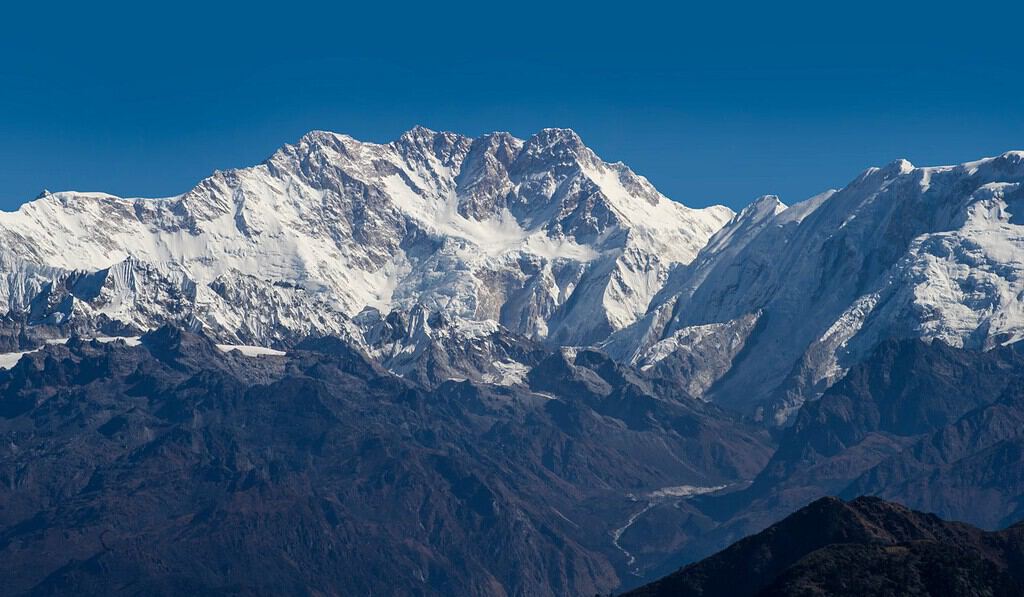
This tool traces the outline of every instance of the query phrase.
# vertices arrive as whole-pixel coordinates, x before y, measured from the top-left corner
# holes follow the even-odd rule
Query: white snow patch
[[[7,353],[0,354],[0,369],[7,370],[12,368],[20,361],[23,356],[37,351],[33,350],[31,351],[27,351]]]
[[[646,505],[638,511],[631,515],[624,525],[611,531],[613,545],[626,557],[628,569],[635,575],[639,575],[639,571],[636,566],[636,557],[620,545],[620,540],[623,534],[644,514],[659,503],[675,498],[684,499],[698,495],[709,493],[725,489],[726,485],[708,487],[685,485],[664,487],[648,493],[643,496],[647,501]],[[635,495],[630,494],[626,497],[638,502]]]
[[[141,343],[141,336],[132,336],[130,337],[96,337],[95,340],[101,343],[108,343],[120,340],[125,342],[127,346],[132,347],[139,346]]]
[[[8,370],[14,367],[21,359],[25,355],[37,352],[42,348],[38,348],[32,350],[7,353],[0,354],[0,369]],[[125,341],[128,346],[138,346],[141,342],[140,336],[132,337],[96,337],[94,339],[102,343],[106,343],[121,340]],[[63,345],[67,343],[70,338],[52,338],[44,341],[45,345]]]
[[[462,239],[472,243],[476,251],[494,257],[511,252],[524,250],[548,259],[567,258],[586,262],[596,258],[599,254],[589,246],[581,245],[569,239],[553,239],[541,230],[529,231],[523,228],[508,210],[502,210],[499,216],[481,220],[467,218],[458,212],[458,197],[453,193],[449,193],[443,203],[416,193],[398,174],[383,178],[386,190],[399,209],[409,215],[431,233]]]
[[[726,485],[710,486],[703,486],[682,485],[676,486],[665,487],[646,494],[646,498],[656,500],[670,498],[682,498],[716,492],[726,488]]]
[[[223,344],[217,344],[217,347],[223,352],[228,353],[236,350],[244,356],[250,357],[269,356],[285,356],[287,352],[260,346],[243,345]]]
[[[483,377],[483,382],[505,386],[520,385],[524,383],[526,376],[530,371],[529,367],[521,363],[513,361],[500,361],[492,363],[496,372]]]

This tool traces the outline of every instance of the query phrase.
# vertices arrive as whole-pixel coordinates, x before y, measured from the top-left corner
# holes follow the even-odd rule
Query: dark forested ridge
[[[140,346],[75,338],[30,354],[0,376],[0,580],[6,594],[585,594],[615,589],[628,571],[626,557],[610,536],[637,508],[635,496],[664,487],[727,485],[755,475],[773,449],[767,432],[683,395],[676,399],[595,352],[570,361],[554,353],[537,369],[546,373],[535,389],[450,381],[428,389],[389,373],[343,341],[329,337],[302,342],[286,356],[253,357],[220,351],[209,339],[171,326],[144,335]]]
[[[73,337],[64,345],[47,345],[0,374],[0,579],[12,594],[237,593],[590,595],[639,586],[766,528],[824,495],[875,495],[994,531],[1021,519],[1023,408],[1021,352],[1012,346],[976,353],[913,340],[885,342],[819,399],[803,405],[789,428],[774,432],[680,392],[671,380],[618,364],[596,349],[534,349],[534,365],[521,384],[404,379],[387,371],[351,342],[333,337],[309,338],[283,355],[250,356],[222,350],[206,337],[169,325],[143,336],[138,346]],[[964,530],[972,544],[925,544],[889,529],[892,541],[841,546],[818,554],[828,537],[807,536],[811,548],[783,566],[776,548],[766,555],[762,591],[839,591],[821,581],[846,561],[871,563],[887,583],[887,570],[909,573],[892,581],[918,590],[929,573],[950,569],[968,580],[1010,562],[1010,555],[974,554],[962,572],[947,563],[989,534]],[[864,515],[947,528],[946,524],[876,500],[833,501],[818,502],[774,535],[796,539],[821,525],[791,526],[816,512],[842,520],[841,531],[850,534]],[[888,584],[849,586],[884,593]],[[982,579],[1017,581],[986,573]]]
[[[998,532],[987,532],[966,524],[951,522],[876,498],[863,497],[847,502],[834,498],[821,498],[761,532],[740,541],[714,555],[655,582],[627,594],[632,597],[691,596],[712,597],[841,596],[934,596],[987,595],[1008,597],[1024,593],[1024,525],[1017,525]]]
[[[849,500],[864,495],[879,496],[910,507],[991,530],[1004,528],[1024,519],[1024,362],[1024,354],[1015,344],[983,352],[958,350],[939,342],[928,343],[912,340],[891,340],[881,344],[867,359],[856,365],[817,400],[804,404],[794,418],[794,424],[780,432],[778,450],[750,485],[735,491],[698,497],[683,504],[690,525],[674,559],[666,557],[647,571],[647,577],[664,575],[683,564],[693,562],[761,530],[822,496],[837,495]],[[650,511],[654,521],[665,514],[657,506]],[[652,532],[652,539],[669,534]]]

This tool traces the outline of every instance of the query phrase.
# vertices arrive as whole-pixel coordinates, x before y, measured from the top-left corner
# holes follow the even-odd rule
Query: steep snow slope
[[[738,215],[715,236],[690,267],[680,270],[661,292],[644,318],[613,336],[606,345],[617,357],[647,365],[693,363],[687,338],[699,338],[702,346],[714,346],[688,375],[702,375],[715,381],[702,383],[706,398],[747,409],[759,408],[771,397],[766,415],[782,423],[799,403],[828,385],[881,340],[890,336],[938,339],[955,346],[983,349],[1020,339],[1024,333],[1024,205],[1024,152],[1011,152],[1001,156],[948,167],[917,168],[905,160],[868,170],[846,187],[785,209],[775,198],[762,198]]]
[[[168,319],[206,328],[229,344],[285,344],[308,333],[354,333],[348,319],[366,307],[407,312],[418,308],[469,321],[492,321],[531,338],[561,343],[591,343],[641,317],[673,268],[688,262],[733,213],[721,206],[696,211],[666,198],[622,164],[602,162],[570,129],[546,129],[524,141],[500,132],[474,139],[417,127],[390,144],[363,143],[345,135],[316,131],[284,147],[259,166],[215,173],[181,196],[163,199],[126,199],[98,193],[47,193],[12,213],[0,213],[0,304],[11,314],[24,314],[29,323],[121,332],[151,328]]]

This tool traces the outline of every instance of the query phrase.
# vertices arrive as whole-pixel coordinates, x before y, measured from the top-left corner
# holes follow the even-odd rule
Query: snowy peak
[[[522,150],[524,142],[507,133],[492,133],[473,140],[455,181],[459,198],[458,210],[463,216],[481,220],[498,214],[506,207],[505,200],[514,187],[509,174],[509,169]]]
[[[909,160],[901,158],[893,161],[878,170],[884,179],[888,179],[893,177],[907,174],[913,171],[915,167]]]
[[[729,249],[734,251],[745,245],[748,241],[766,225],[773,221],[776,217],[788,208],[776,195],[763,195],[747,206],[726,223],[709,241],[702,251],[699,259],[706,260],[724,250]]]
[[[831,191],[787,208],[772,196],[757,199],[715,234],[692,264],[677,271],[651,303],[646,315],[612,336],[607,345],[614,355],[639,363],[666,363],[686,373],[688,385],[698,379],[704,397],[756,411],[779,422],[785,421],[803,399],[817,395],[880,342],[891,337],[937,338],[950,345],[982,349],[1024,338],[1024,262],[1024,222],[1014,211],[1024,213],[1021,184],[1024,179],[1024,161],[1020,152],[1009,153],[956,166],[916,167],[905,159],[869,169],[840,191]],[[693,338],[701,341],[700,355],[693,351]]]
[[[578,134],[574,130],[566,128],[545,128],[529,138],[524,147],[524,154],[527,158],[539,160],[547,164],[558,163],[570,164],[577,162],[582,158],[589,158],[589,151]]]
[[[66,337],[72,333],[140,333],[167,323],[205,330],[220,343],[288,347],[308,336],[342,336],[393,370],[435,383],[458,377],[518,384],[537,360],[541,347],[600,345],[613,357],[675,380],[690,393],[782,422],[805,399],[818,393],[889,336],[938,339],[950,345],[984,349],[1024,338],[1024,152],[1012,152],[955,166],[917,167],[904,159],[867,170],[845,187],[787,207],[774,195],[761,196],[737,214],[722,206],[694,210],[669,199],[624,164],[605,162],[571,129],[545,129],[523,140],[499,131],[474,138],[417,126],[389,143],[369,143],[333,132],[311,131],[255,167],[215,172],[181,195],[163,199],[121,198],[101,193],[46,193],[12,213],[0,213],[0,304],[9,325],[35,329],[37,337]]]
[[[444,187],[450,186],[453,171],[457,172],[471,145],[471,140],[455,133],[445,132],[438,133],[422,127],[416,127],[401,135],[399,139],[390,144],[405,161],[405,165],[414,172]]]
[[[782,202],[778,196],[769,194],[761,196],[756,199],[738,213],[735,219],[739,221],[750,220],[761,220],[767,217],[772,217],[785,210],[788,207]]]
[[[125,199],[99,193],[51,193],[14,213],[0,214],[0,261],[6,281],[0,288],[8,312],[22,310],[48,287],[48,321],[55,325],[89,326],[102,319],[140,329],[165,319],[194,321],[227,343],[286,344],[302,333],[351,333],[349,318],[366,308],[412,313],[419,305],[456,321],[498,325],[535,339],[562,342],[592,342],[640,317],[673,268],[689,262],[732,213],[724,208],[693,210],[668,200],[622,164],[606,164],[569,129],[546,129],[524,141],[500,132],[474,138],[416,127],[389,143],[366,143],[336,132],[311,131],[255,167],[215,172],[182,195],[165,199]],[[126,285],[109,282],[100,293],[73,292],[57,303],[52,280],[104,271],[131,258],[150,273]]]

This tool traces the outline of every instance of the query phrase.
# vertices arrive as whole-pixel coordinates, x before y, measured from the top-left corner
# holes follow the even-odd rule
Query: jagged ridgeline
[[[162,199],[124,199],[99,193],[47,193],[12,213],[0,214],[0,307],[7,311],[3,342],[11,352],[36,347],[40,338],[72,335],[136,335],[170,321],[227,343],[286,348],[310,335],[346,336],[364,343],[367,351],[397,372],[423,371],[408,354],[441,357],[432,344],[474,345],[485,355],[470,363],[446,363],[436,378],[518,379],[533,365],[521,343],[601,347],[616,359],[673,379],[690,394],[783,424],[806,397],[815,397],[886,337],[922,337],[978,350],[1017,340],[1022,334],[1019,211],[1024,166],[1020,152],[950,167],[916,168],[904,160],[868,170],[845,188],[787,207],[774,197],[762,197],[736,215],[724,206],[693,210],[667,198],[622,163],[605,163],[569,129],[546,129],[524,141],[502,132],[473,138],[415,128],[389,144],[366,143],[336,133],[314,132],[277,151],[261,166],[215,173],[181,196]]]
[[[126,199],[91,193],[50,193],[2,218],[5,269],[12,273],[3,298],[13,311],[31,310],[32,322],[97,326],[112,320],[145,330],[161,320],[195,318],[209,333],[226,341],[273,344],[314,331],[336,333],[365,308],[407,311],[417,306],[467,322],[493,321],[522,336],[569,344],[593,343],[640,318],[674,266],[689,262],[733,213],[725,207],[691,210],[666,198],[624,165],[602,162],[571,130],[547,129],[525,141],[500,132],[475,139],[416,128],[389,144],[364,143],[343,135],[316,131],[281,149],[260,166],[216,173],[181,196],[164,199]]]

